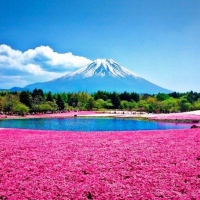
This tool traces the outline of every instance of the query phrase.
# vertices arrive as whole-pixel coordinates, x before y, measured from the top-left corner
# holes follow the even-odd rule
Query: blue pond
[[[159,122],[146,121],[131,119],[107,118],[66,118],[62,119],[56,118],[52,118],[54,119],[20,119],[4,120],[0,120],[0,128],[15,128],[41,130],[57,130],[80,131],[113,131],[148,130],[156,130],[177,129],[188,129],[191,125],[187,124],[163,123]]]

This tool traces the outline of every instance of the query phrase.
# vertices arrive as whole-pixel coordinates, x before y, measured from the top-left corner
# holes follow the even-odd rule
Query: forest
[[[39,113],[51,113],[68,111],[73,110],[90,110],[101,111],[113,109],[122,110],[136,111],[152,113],[165,113],[182,112],[196,110],[200,110],[200,93],[194,92],[192,91],[184,93],[173,92],[168,94],[160,93],[152,95],[148,94],[138,94],[133,92],[131,93],[125,92],[121,93],[101,91],[98,91],[92,94],[86,92],[70,93],[58,93],[44,92],[40,89],[35,89],[32,91],[12,92],[6,91],[0,91],[0,114],[12,114],[21,115]]]

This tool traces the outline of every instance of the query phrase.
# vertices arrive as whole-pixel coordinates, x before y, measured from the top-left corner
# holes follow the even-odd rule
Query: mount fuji
[[[115,91],[116,92],[121,92],[128,91],[126,92],[147,93],[151,94],[162,93],[170,93],[171,91],[158,86],[140,77],[131,71],[121,66],[117,63],[111,59],[97,59],[90,64],[77,70],[62,77],[46,82],[27,85],[24,89],[32,90],[36,88],[41,89],[45,91],[60,92],[77,92],[81,91],[90,93],[97,92],[98,90],[111,92]]]

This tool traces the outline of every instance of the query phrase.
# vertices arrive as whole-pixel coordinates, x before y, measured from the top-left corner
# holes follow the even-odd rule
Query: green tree
[[[195,102],[200,98],[200,94],[199,94],[196,92],[191,91],[187,93],[186,96],[187,99],[190,104],[191,102],[191,104]]]
[[[78,95],[76,93],[72,93],[69,98],[68,102],[70,106],[76,107],[78,103]]]
[[[94,106],[93,107],[99,110],[100,109],[104,108],[105,105],[105,101],[103,99],[99,99],[94,102]]]
[[[44,102],[45,101],[45,97],[43,91],[44,90],[38,89],[34,89],[32,95],[32,102],[35,104],[40,104]]]
[[[169,96],[177,99],[181,97],[182,95],[182,94],[175,92],[173,92],[169,94]]]
[[[137,103],[133,101],[128,101],[122,100],[120,103],[120,109],[131,110],[137,108]]]
[[[109,93],[105,91],[96,91],[98,92],[93,94],[95,100],[100,99],[104,99],[102,100],[107,101],[110,97],[110,93]]]
[[[4,97],[4,96],[8,95],[8,93],[5,89],[5,91],[0,91],[0,96]]]
[[[47,94],[46,102],[47,101],[53,101],[54,100],[52,94],[50,90]]]
[[[120,105],[120,100],[119,95],[115,92],[113,92],[111,96],[111,100],[113,105],[113,108],[118,109]]]
[[[51,111],[55,111],[58,110],[58,106],[55,101],[47,101],[49,102],[45,102],[50,105],[51,109]]]
[[[192,106],[191,103],[187,102],[183,104],[181,108],[181,111],[191,111],[192,110]]]
[[[121,102],[122,100],[126,101],[130,101],[131,97],[130,99],[130,94],[129,93],[125,91],[126,92],[124,92],[119,95]]]
[[[200,99],[194,103],[194,110],[200,110]]]
[[[12,113],[13,112],[13,108],[14,104],[13,106],[12,102],[8,101],[10,102],[4,102],[3,106],[3,110],[4,112],[8,112]]]
[[[21,103],[26,104],[24,105],[28,106],[30,109],[32,105],[32,98],[30,92],[26,91],[22,91],[20,94],[19,98]]]
[[[113,105],[111,100],[109,98],[106,102],[105,100],[104,107],[104,108],[109,109],[113,108]]]
[[[91,96],[87,102],[86,107],[87,110],[92,110],[94,106],[94,98],[92,97]]]
[[[192,104],[188,102],[188,101],[185,97],[181,97],[180,100],[180,110],[181,112],[190,111],[192,107]]]
[[[60,94],[58,94],[56,102],[57,105],[59,110],[64,110],[65,109],[65,105],[63,100]]]
[[[18,103],[14,106],[13,111],[13,112],[19,114],[23,116],[23,115],[28,113],[29,111],[29,107],[21,103]]]
[[[18,100],[16,96],[14,95],[8,94],[4,97],[3,102],[3,111],[6,112],[13,113],[15,104],[19,101]]]
[[[39,107],[40,112],[54,111],[53,110],[53,109],[50,104],[46,103],[42,103],[44,104],[40,104]]]
[[[0,95],[0,111],[3,111],[3,99]]]
[[[132,92],[130,95],[130,100],[137,102],[141,99],[140,98],[139,94]]]
[[[138,111],[145,111],[152,112],[149,110],[152,110],[148,107],[152,104],[150,104],[145,100],[141,100],[137,103],[138,109]],[[160,111],[155,111],[158,112]]]
[[[158,101],[163,101],[169,98],[169,95],[168,95],[164,93],[158,93],[156,97]]]
[[[61,97],[66,104],[68,101],[68,96],[64,91],[62,94],[61,92]]]

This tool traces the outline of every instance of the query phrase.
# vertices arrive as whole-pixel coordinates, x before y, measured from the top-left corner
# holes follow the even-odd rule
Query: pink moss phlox
[[[159,114],[155,116],[150,117],[150,119],[165,120],[165,119],[168,120],[177,120],[175,119],[180,120],[195,120],[193,121],[197,120],[200,121],[200,115],[191,114],[183,113],[174,113],[170,114]]]
[[[11,200],[22,199],[130,199],[200,199],[200,129],[183,130],[120,132],[66,132],[25,130],[11,129],[0,129],[0,197]]]

